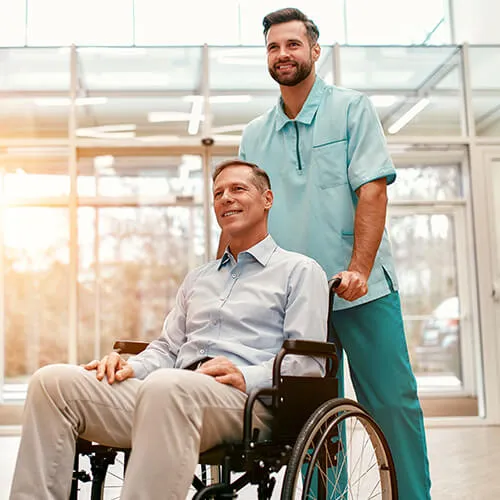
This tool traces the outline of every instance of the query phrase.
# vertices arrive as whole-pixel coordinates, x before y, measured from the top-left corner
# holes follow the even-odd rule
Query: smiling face
[[[239,247],[248,244],[248,249],[267,235],[267,218],[268,212],[272,205],[273,197],[271,189],[261,189],[256,182],[252,168],[241,165],[227,166],[215,179],[213,189],[214,210],[219,226],[229,238],[233,247],[233,241],[240,240]]]
[[[307,35],[306,27],[302,21],[291,21],[271,26],[267,35],[266,46],[267,50],[268,70],[273,79],[281,85],[286,86],[295,86],[303,81],[312,74],[314,75],[314,64],[318,60],[320,53],[320,46],[316,43],[312,45]]]

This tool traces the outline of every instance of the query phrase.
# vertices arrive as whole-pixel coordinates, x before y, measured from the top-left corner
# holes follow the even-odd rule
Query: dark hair
[[[303,22],[306,28],[307,36],[310,42],[311,46],[317,43],[319,36],[319,30],[315,23],[310,19],[301,11],[295,8],[284,8],[270,13],[264,17],[263,22],[264,29],[263,33],[266,38],[271,26],[292,21],[299,21]]]
[[[217,178],[221,173],[225,169],[232,166],[241,166],[248,167],[252,169],[253,177],[253,182],[259,191],[263,192],[268,189],[271,189],[271,185],[269,177],[267,173],[262,169],[255,164],[241,160],[236,158],[223,161],[217,165],[213,173],[212,178],[213,182],[215,182]]]

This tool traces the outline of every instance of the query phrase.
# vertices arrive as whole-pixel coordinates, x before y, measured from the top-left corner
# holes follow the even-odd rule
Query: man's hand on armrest
[[[103,357],[102,360],[94,360],[82,366],[89,371],[96,370],[96,378],[100,381],[106,376],[109,384],[113,384],[115,381],[120,382],[135,376],[133,367],[126,362],[117,352],[111,352],[111,353]]]
[[[216,381],[226,385],[230,385],[243,392],[246,392],[246,384],[245,379],[241,371],[228,359],[222,356],[218,356],[202,364],[196,371],[214,377]]]

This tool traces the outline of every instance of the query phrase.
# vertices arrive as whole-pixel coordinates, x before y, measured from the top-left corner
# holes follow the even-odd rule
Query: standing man
[[[386,186],[394,181],[396,176],[379,120],[369,99],[361,93],[328,85],[315,74],[315,64],[320,55],[319,32],[315,24],[297,9],[287,8],[268,14],[263,21],[269,73],[280,86],[281,97],[275,107],[249,124],[244,131],[240,149],[240,158],[260,165],[270,176],[277,197],[270,218],[270,231],[277,243],[286,249],[306,254],[319,262],[329,276],[337,275],[342,278],[335,307],[334,323],[341,345],[348,355],[352,379],[358,399],[376,419],[388,439],[395,461],[401,500],[422,500],[430,498],[430,482],[422,411],[418,400],[416,382],[409,362],[396,277],[385,225],[387,199]]]

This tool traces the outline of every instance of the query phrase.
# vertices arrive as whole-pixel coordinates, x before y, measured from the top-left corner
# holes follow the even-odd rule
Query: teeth
[[[223,213],[223,217],[231,215],[238,213],[237,211],[232,211],[230,212],[226,212],[224,215]]]

